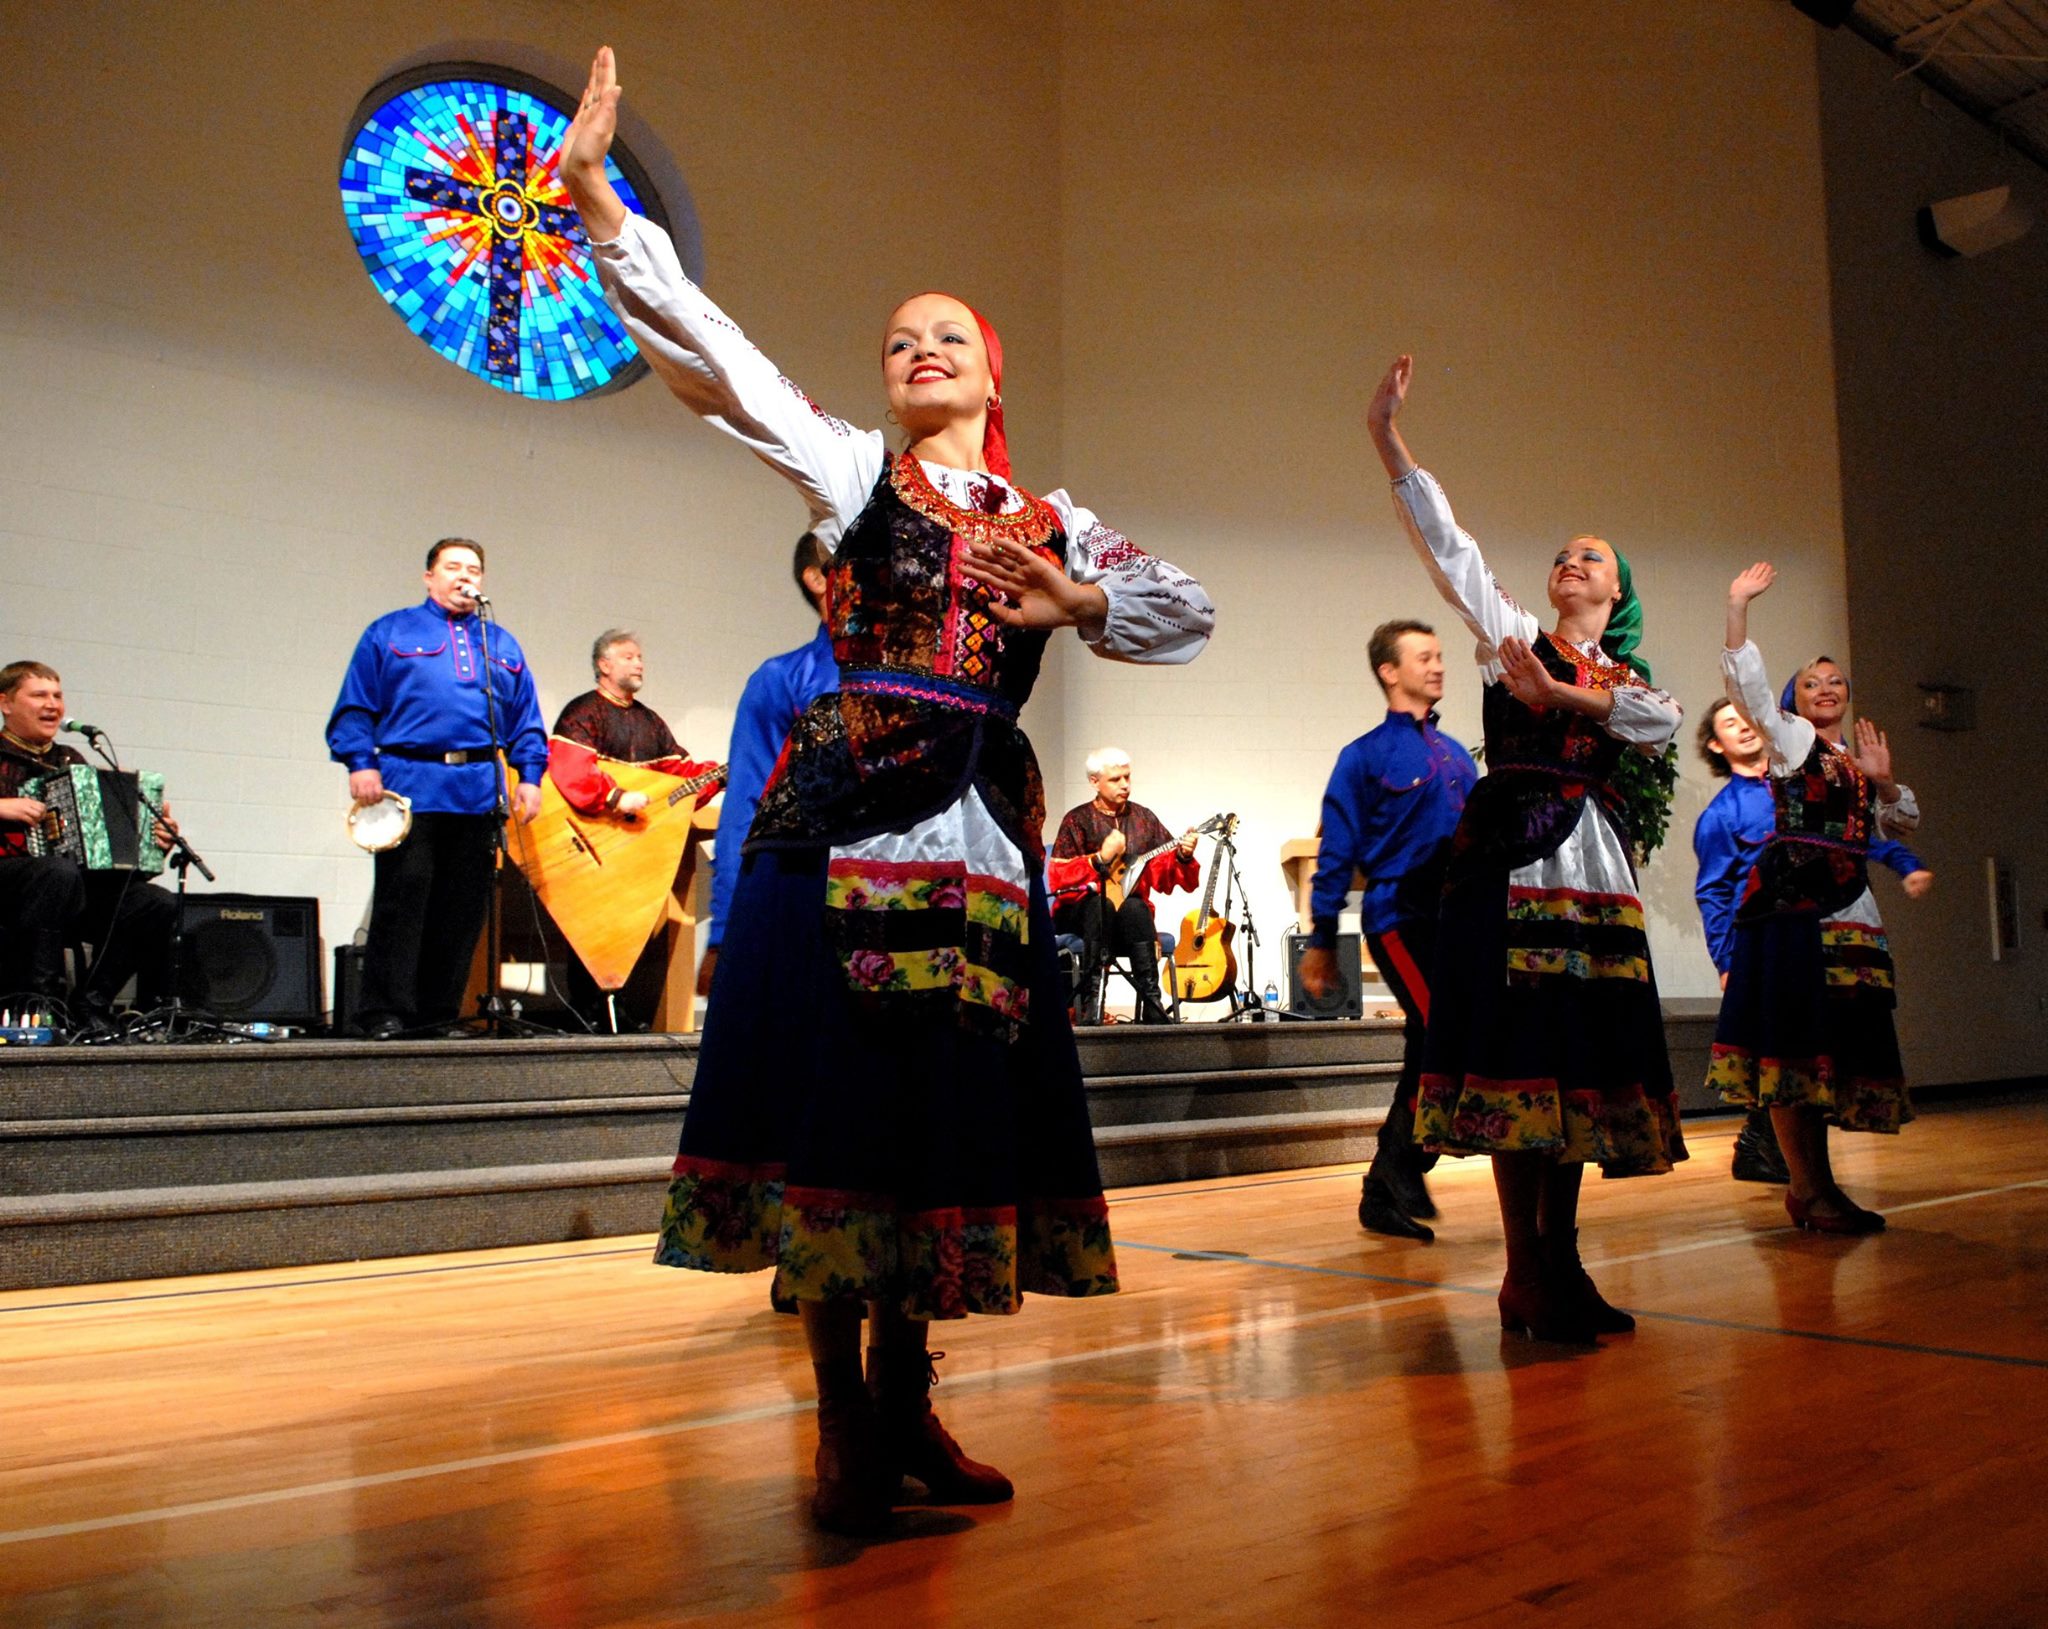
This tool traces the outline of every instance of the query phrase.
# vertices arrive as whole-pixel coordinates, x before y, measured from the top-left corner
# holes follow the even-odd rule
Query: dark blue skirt
[[[1783,912],[1738,925],[1707,1081],[1728,1102],[1751,1107],[1807,1106],[1820,1110],[1830,1122],[1846,1130],[1894,1133],[1913,1117],[1896,1036],[1891,967],[1881,934],[1849,924],[1823,922],[1817,911]]]
[[[852,988],[825,929],[826,850],[766,850],[746,856],[722,945],[656,1260],[716,1272],[774,1268],[773,1301],[880,1300],[918,1319],[1017,1311],[1023,1292],[1072,1296],[1114,1292],[1116,1270],[1080,1069],[1042,885],[1032,880],[1026,953],[1031,1015],[1013,1034],[962,1021],[962,1004],[945,991],[881,997]]]

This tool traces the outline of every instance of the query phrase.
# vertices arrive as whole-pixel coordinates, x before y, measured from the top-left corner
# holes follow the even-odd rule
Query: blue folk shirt
[[[712,917],[707,944],[720,945],[740,873],[741,848],[770,775],[794,722],[815,698],[838,689],[839,677],[831,637],[823,626],[806,646],[765,660],[750,677],[740,700],[729,750],[728,782],[721,803],[713,872]]]
[[[356,646],[326,730],[331,757],[352,771],[378,769],[386,789],[410,799],[416,812],[492,814],[500,785],[498,767],[488,759],[456,765],[398,756],[379,748],[399,748],[436,755],[450,751],[488,753],[491,739],[481,674],[484,631],[477,613],[449,613],[429,599],[371,622]],[[524,782],[537,784],[547,765],[546,737],[532,674],[516,638],[492,624],[488,638],[499,727],[510,762]]]
[[[1324,796],[1318,862],[1311,895],[1312,944],[1333,948],[1337,924],[1356,870],[1369,878],[1360,905],[1361,932],[1377,934],[1434,909],[1434,890],[1402,889],[1403,879],[1436,861],[1455,828],[1479,774],[1470,753],[1457,741],[1440,730],[1435,712],[1422,719],[1390,708],[1385,721],[1341,751]]]
[[[1696,824],[1693,841],[1698,867],[1695,894],[1710,955],[1718,971],[1726,974],[1732,963],[1736,912],[1748,877],[1760,851],[1776,829],[1774,793],[1766,777],[1733,775],[1703,811]],[[1869,861],[1886,866],[1903,878],[1926,866],[1912,850],[1897,842],[1883,838],[1870,844]]]

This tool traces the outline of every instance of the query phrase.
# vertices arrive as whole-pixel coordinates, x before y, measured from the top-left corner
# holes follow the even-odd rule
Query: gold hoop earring
[[[885,410],[885,420],[892,425],[900,425],[900,422],[894,413],[893,410]]]

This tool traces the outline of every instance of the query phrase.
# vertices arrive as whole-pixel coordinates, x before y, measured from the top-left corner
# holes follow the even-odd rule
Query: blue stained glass
[[[408,326],[440,355],[493,386],[538,400],[568,400],[627,383],[645,369],[631,338],[602,298],[588,243],[553,166],[571,116],[525,87],[452,76],[402,90],[366,111],[347,145],[339,182],[344,216],[372,283]],[[629,210],[648,214],[647,204],[614,159],[606,170]]]

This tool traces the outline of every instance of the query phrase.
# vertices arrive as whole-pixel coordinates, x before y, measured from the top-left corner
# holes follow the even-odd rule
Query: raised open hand
[[[972,576],[992,592],[986,607],[992,616],[1010,626],[1047,629],[1100,623],[1107,614],[1107,598],[1100,589],[1076,583],[1056,564],[1036,550],[1000,541],[989,544],[970,544],[965,553]]]
[[[587,173],[593,170],[601,172],[616,132],[618,103],[621,95],[613,50],[607,45],[598,49],[580,105],[562,144],[559,167],[566,178],[569,172]]]
[[[1775,568],[1767,562],[1758,561],[1739,573],[1731,583],[1729,593],[1731,602],[1745,605],[1768,590],[1775,582]]]
[[[1873,722],[1865,718],[1858,718],[1854,725],[1855,745],[1854,757],[1858,766],[1869,779],[1881,785],[1888,785],[1892,780],[1892,768],[1888,738]]]
[[[1368,424],[1376,429],[1391,427],[1401,411],[1412,378],[1413,366],[1412,357],[1404,353],[1394,360],[1377,386],[1367,409]]]
[[[1934,873],[1930,870],[1922,868],[1909,873],[1902,881],[1902,886],[1908,898],[1917,900],[1925,896],[1934,884]]]
[[[1502,680],[1517,699],[1532,707],[1542,708],[1554,704],[1556,682],[1537,657],[1528,643],[1518,638],[1509,638],[1502,641],[1495,652],[1502,671]]]

